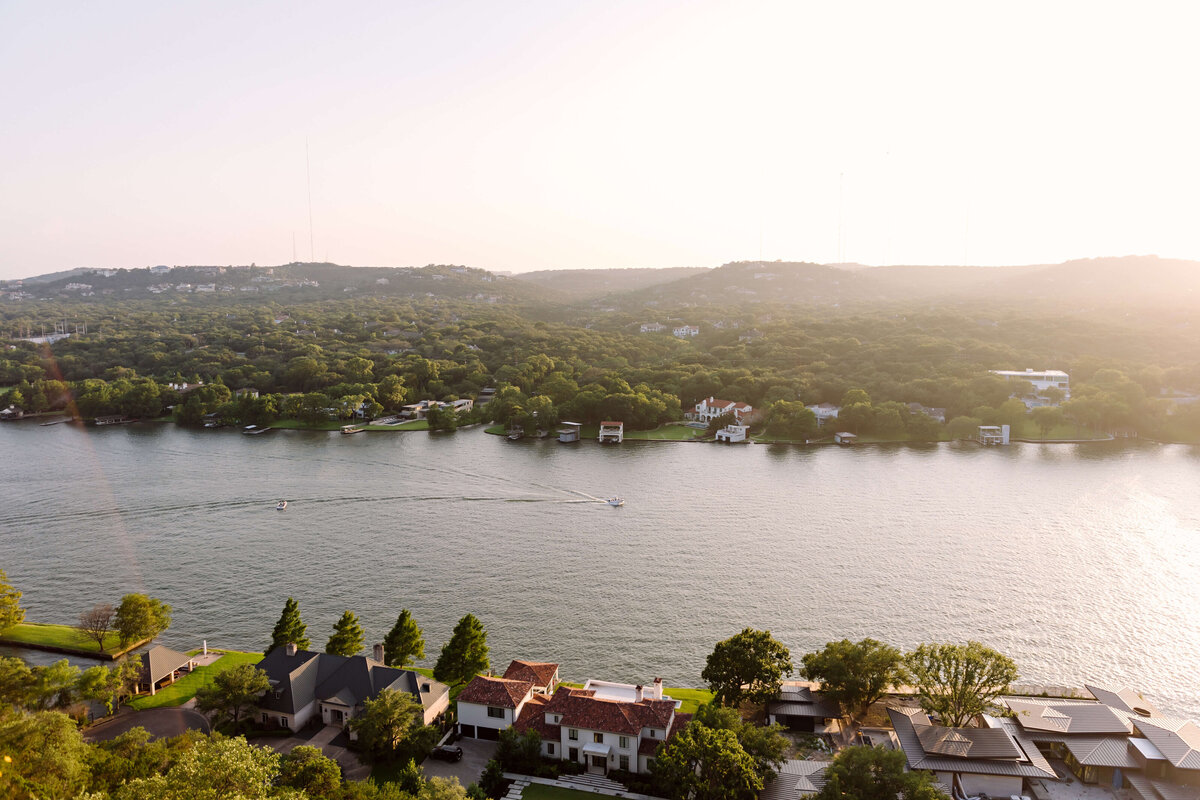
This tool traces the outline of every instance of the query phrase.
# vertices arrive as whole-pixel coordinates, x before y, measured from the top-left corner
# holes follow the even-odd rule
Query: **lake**
[[[485,623],[496,668],[515,658],[558,661],[564,677],[643,682],[660,675],[668,685],[695,685],[712,645],[747,626],[770,629],[798,657],[832,639],[874,637],[908,649],[923,641],[979,640],[1014,657],[1024,682],[1130,684],[1170,711],[1200,719],[1200,447],[1143,444],[1027,445],[986,449],[970,444],[835,447],[731,446],[683,443],[559,444],[553,440],[513,442],[472,429],[451,434],[275,432],[255,437],[150,424],[93,428],[20,422],[0,425],[0,566],[21,591],[29,621],[73,623],[82,610],[137,590],[172,604],[175,620],[161,642],[179,648],[262,649],[288,595],[297,598],[314,647],[321,648],[344,608],[359,614],[371,643],[380,641],[405,606],[424,628],[430,665],[459,617],[471,611]],[[601,502],[614,493],[627,498],[622,509]]]

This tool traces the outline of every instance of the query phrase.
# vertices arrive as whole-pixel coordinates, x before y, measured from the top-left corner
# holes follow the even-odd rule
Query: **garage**
[[[459,730],[460,736],[466,738],[476,738],[476,730],[474,725],[464,724],[459,724]]]
[[[494,728],[490,728],[482,726],[476,726],[477,738],[482,740],[495,741],[499,741],[499,730]]]

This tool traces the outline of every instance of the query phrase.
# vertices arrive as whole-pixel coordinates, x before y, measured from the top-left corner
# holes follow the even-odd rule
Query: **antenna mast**
[[[313,242],[313,220],[311,194],[311,169],[310,165],[308,140],[306,138],[306,164],[307,186],[308,203],[310,236],[310,261],[315,262]]]

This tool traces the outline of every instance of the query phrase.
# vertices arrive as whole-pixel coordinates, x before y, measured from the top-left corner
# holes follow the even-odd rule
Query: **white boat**
[[[276,509],[281,511],[286,509],[288,504],[286,500],[281,500],[276,504]]]
[[[624,505],[624,499],[619,497],[611,497],[606,500],[607,504],[614,507],[619,507]]]

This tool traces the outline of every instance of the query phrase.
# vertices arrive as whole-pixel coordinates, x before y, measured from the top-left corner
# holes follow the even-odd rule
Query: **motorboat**
[[[286,500],[280,500],[276,506],[276,510],[282,511],[286,509],[288,504]]]
[[[363,432],[363,428],[353,425],[348,425],[341,428],[341,433],[346,435],[359,433]]]
[[[615,507],[619,507],[624,505],[624,499],[619,497],[609,497],[605,502],[609,505]]]

